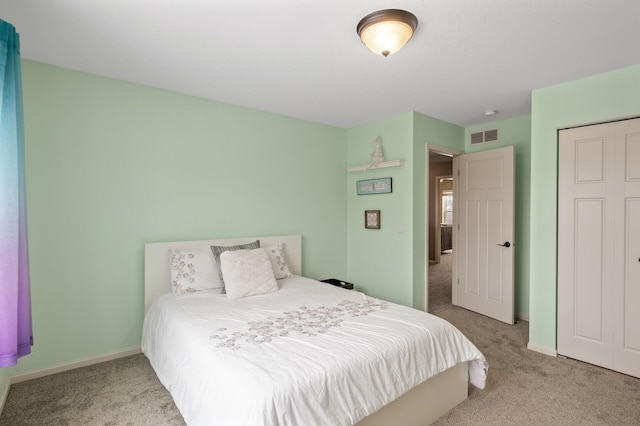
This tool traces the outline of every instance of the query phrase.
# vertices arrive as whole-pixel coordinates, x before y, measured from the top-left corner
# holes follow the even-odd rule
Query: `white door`
[[[635,376],[640,377],[640,266],[640,119],[636,119],[560,131],[559,148],[558,261],[558,353]]]
[[[612,353],[613,341],[613,298],[606,294],[613,282],[607,275],[614,270],[614,203],[606,197],[615,190],[614,176],[615,170],[615,133],[613,125],[584,127],[561,131],[558,156],[559,167],[558,176],[558,305],[557,348],[559,354],[609,368],[613,367]]]
[[[457,180],[454,213],[458,217],[454,228],[457,244],[454,251],[457,269],[455,297],[454,303],[465,308],[510,324],[514,324],[514,284],[513,279],[514,245],[514,147],[507,147],[461,155],[454,159],[454,173],[457,168]]]
[[[614,350],[614,368],[618,371],[640,378],[640,119],[619,122],[616,134],[617,142],[616,146],[617,152],[616,158],[624,158],[624,163],[617,167],[621,184],[617,186],[619,190],[616,214],[616,234],[621,236],[617,249],[621,255],[616,257],[618,275],[615,281],[621,283],[616,289],[614,296],[615,315]]]

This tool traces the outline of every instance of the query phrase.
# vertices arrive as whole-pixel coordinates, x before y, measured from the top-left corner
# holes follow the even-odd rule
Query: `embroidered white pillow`
[[[221,271],[224,278],[227,297],[233,299],[274,292],[278,290],[278,287],[267,251],[263,248],[251,250],[224,251],[220,256]]]
[[[271,246],[265,248],[269,256],[272,266],[275,278],[278,279],[292,278],[293,275],[289,267],[286,262],[282,243],[278,243],[278,244]]]
[[[169,250],[169,254],[172,290],[174,295],[178,295],[206,290],[215,290],[219,293],[222,293],[223,287],[214,258],[210,250],[197,250],[193,251],[179,250]]]

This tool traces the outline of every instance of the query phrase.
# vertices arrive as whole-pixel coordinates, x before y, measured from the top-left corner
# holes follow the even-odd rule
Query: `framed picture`
[[[380,229],[380,210],[365,210],[365,228],[370,229]]]
[[[392,178],[388,177],[390,178],[386,178],[363,180],[357,181],[357,195],[377,194],[386,193],[392,193]]]

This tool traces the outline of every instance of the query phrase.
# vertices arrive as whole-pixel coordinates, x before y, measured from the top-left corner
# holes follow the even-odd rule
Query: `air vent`
[[[490,129],[488,130],[479,132],[471,133],[470,136],[470,141],[471,145],[491,142],[495,142],[499,140],[499,134],[498,129]]]

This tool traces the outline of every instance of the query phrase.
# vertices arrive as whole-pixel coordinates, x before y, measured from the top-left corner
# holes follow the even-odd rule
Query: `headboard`
[[[169,242],[151,243],[145,244],[145,312],[158,297],[171,291],[171,282],[168,251],[172,249],[181,250],[197,250],[210,249],[210,245],[227,246],[247,243],[259,239],[262,248],[283,242],[286,261],[293,274],[301,275],[302,266],[301,235],[290,235],[288,236],[249,237],[226,239]]]

